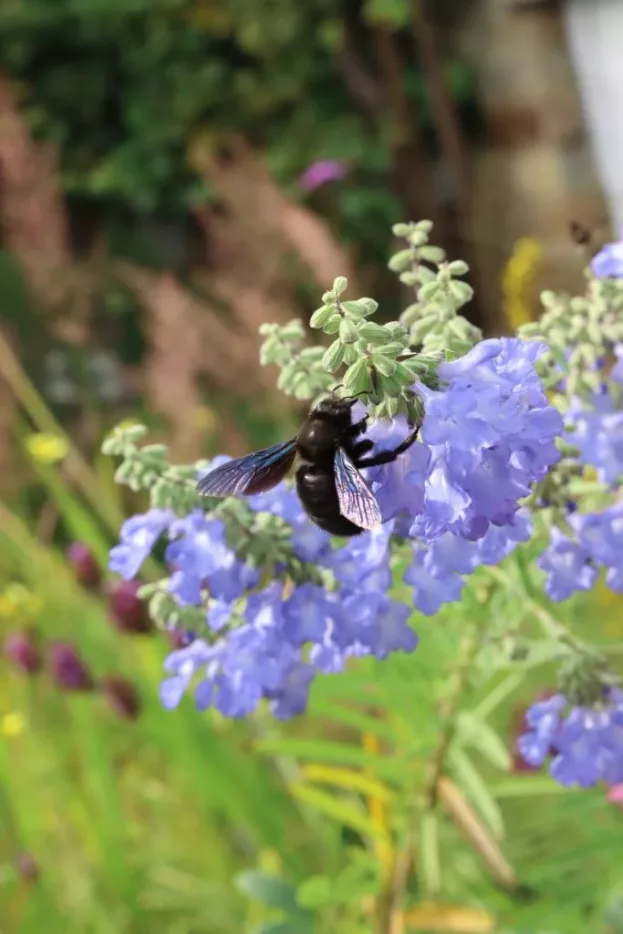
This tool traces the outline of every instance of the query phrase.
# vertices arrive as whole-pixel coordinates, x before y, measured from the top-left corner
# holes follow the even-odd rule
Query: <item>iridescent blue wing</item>
[[[335,453],[334,463],[336,488],[341,514],[355,524],[364,529],[373,529],[382,523],[382,517],[378,503],[367,483],[343,449],[338,447]]]
[[[293,463],[296,452],[296,438],[230,461],[214,469],[199,481],[196,488],[198,493],[208,496],[252,495],[269,490],[285,477]]]

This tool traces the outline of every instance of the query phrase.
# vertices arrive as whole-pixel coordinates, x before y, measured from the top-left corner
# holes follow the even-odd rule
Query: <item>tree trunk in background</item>
[[[500,303],[500,276],[515,240],[523,235],[538,238],[544,252],[533,286],[534,308],[538,307],[538,293],[544,288],[572,290],[582,286],[582,262],[569,235],[569,223],[575,219],[588,227],[602,226],[607,213],[597,176],[567,47],[560,9],[547,5],[520,6],[507,0],[472,0],[456,33],[461,53],[467,57],[477,72],[480,105],[484,116],[486,138],[473,154],[473,238],[477,246],[485,307]]]

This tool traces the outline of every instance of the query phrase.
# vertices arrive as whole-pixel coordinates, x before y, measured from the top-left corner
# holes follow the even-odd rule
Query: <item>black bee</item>
[[[296,487],[302,505],[311,520],[322,529],[339,536],[353,536],[380,525],[382,520],[380,509],[375,497],[359,469],[391,463],[415,442],[418,432],[418,427],[396,448],[366,457],[373,447],[373,443],[360,437],[366,431],[367,417],[353,424],[351,411],[358,397],[339,398],[331,396],[313,407],[295,438],[231,461],[216,468],[198,482],[197,491],[206,496],[252,495],[269,490],[284,478],[292,466],[297,453],[301,462],[296,472]]]

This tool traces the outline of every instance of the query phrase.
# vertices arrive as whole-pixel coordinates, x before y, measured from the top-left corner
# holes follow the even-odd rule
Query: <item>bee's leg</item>
[[[351,425],[344,433],[347,438],[352,439],[365,432],[367,425],[368,420],[368,416],[364,416],[361,420]]]
[[[390,463],[396,460],[398,456],[406,451],[415,441],[420,429],[419,425],[404,441],[393,450],[386,451],[382,451],[370,457],[358,457],[354,462],[356,467],[360,468],[378,466]]]
[[[350,445],[347,452],[353,461],[357,461],[360,457],[373,449],[374,445],[372,441],[366,439]]]

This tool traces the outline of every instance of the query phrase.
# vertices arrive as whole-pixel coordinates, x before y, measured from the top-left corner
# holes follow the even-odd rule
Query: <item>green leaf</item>
[[[290,785],[290,791],[295,798],[311,806],[326,816],[331,818],[339,823],[373,839],[386,840],[386,834],[375,824],[362,807],[360,808],[337,796],[313,786],[301,783]]]
[[[441,864],[439,842],[439,829],[437,813],[428,811],[424,814],[421,821],[419,838],[420,850],[420,865],[423,887],[428,897],[438,894],[441,888]]]
[[[236,887],[247,896],[254,899],[271,908],[278,908],[289,914],[296,914],[300,912],[296,897],[296,890],[291,883],[279,876],[253,869],[243,871],[236,876],[234,880]]]
[[[503,816],[501,809],[482,777],[466,754],[459,749],[453,748],[449,754],[449,762],[457,784],[469,799],[487,825],[493,836],[498,840],[503,839],[505,832]]]
[[[509,770],[511,763],[511,757],[507,746],[491,726],[484,720],[467,711],[462,711],[458,717],[457,730],[457,736],[460,746],[469,745],[478,750],[491,764],[504,771]]]
[[[253,930],[253,934],[311,934],[312,930],[311,921],[298,917],[298,918],[281,921],[266,922]]]
[[[393,782],[395,787],[402,787],[412,780],[407,757],[396,755],[389,759],[387,757],[370,755],[357,746],[345,743],[291,738],[262,739],[256,743],[256,750],[266,754],[275,754],[313,762],[328,762],[340,765],[357,765],[371,770],[371,773]]]
[[[580,789],[566,787],[555,781],[547,774],[516,776],[505,778],[491,786],[489,790],[495,798],[530,797],[545,795],[561,795],[580,794]]]
[[[313,910],[327,905],[331,900],[333,885],[333,880],[321,875],[315,875],[307,879],[298,887],[296,896],[298,904],[305,909]]]

